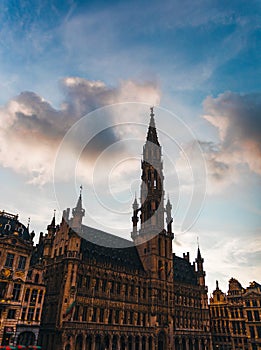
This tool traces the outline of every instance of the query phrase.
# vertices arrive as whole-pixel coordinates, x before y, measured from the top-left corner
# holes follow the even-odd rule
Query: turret
[[[72,218],[70,224],[70,225],[72,229],[77,231],[81,229],[82,221],[83,216],[84,218],[85,212],[85,211],[82,206],[82,186],[80,186],[80,194],[75,208],[73,208],[72,213]]]
[[[168,198],[166,206],[166,216],[167,232],[170,234],[172,234],[172,227],[173,219],[171,215],[172,206],[170,202],[169,198]],[[174,234],[173,237],[174,239]]]
[[[133,230],[131,235],[133,240],[137,237],[137,225],[139,220],[138,215],[138,204],[137,199],[135,194],[135,199],[132,206],[133,210],[132,223],[133,221]]]
[[[54,214],[50,224],[47,226],[48,238],[53,238],[55,234],[56,229],[55,214],[56,210],[54,210]]]
[[[197,256],[196,260],[197,270],[198,279],[199,283],[201,286],[205,286],[205,276],[206,274],[203,268],[204,259],[202,258],[199,246],[198,247]]]
[[[54,237],[55,239],[56,229],[55,215],[55,211],[54,209],[54,214],[50,224],[47,227],[47,234],[44,238],[42,234],[41,236],[41,240],[43,240],[44,244],[44,250],[43,255],[45,259],[47,259],[51,257],[53,243]]]

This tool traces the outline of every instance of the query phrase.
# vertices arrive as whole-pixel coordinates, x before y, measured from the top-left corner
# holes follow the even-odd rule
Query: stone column
[[[150,338],[146,337],[145,348],[145,350],[150,350],[149,347],[149,339]]]
[[[111,336],[110,335],[109,342],[109,350],[112,350],[112,341],[113,337]]]
[[[189,350],[189,339],[187,338],[185,339],[186,345],[186,350]],[[182,348],[182,350],[183,350],[183,349]]]
[[[86,333],[83,337],[83,341],[82,350],[86,350]]]
[[[92,337],[92,341],[91,350],[95,350],[95,333]]]

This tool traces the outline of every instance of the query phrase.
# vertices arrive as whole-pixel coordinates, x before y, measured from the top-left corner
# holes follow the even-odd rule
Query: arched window
[[[96,335],[95,340],[95,350],[101,350],[102,349],[101,344],[101,336],[100,335]]]
[[[37,283],[39,282],[39,275],[38,273],[35,275],[34,282]]]
[[[17,342],[20,345],[34,345],[35,339],[35,334],[32,332],[23,332],[19,334]]]
[[[132,350],[133,339],[132,336],[129,336],[128,339],[128,350]]]
[[[82,350],[83,346],[83,336],[80,334],[79,334],[76,339],[75,350]]]
[[[92,350],[92,336],[90,335],[88,335],[86,339],[86,350]]]

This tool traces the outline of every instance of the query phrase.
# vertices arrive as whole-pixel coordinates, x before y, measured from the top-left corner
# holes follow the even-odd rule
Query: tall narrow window
[[[40,308],[37,308],[36,311],[35,317],[35,321],[39,321],[40,317],[39,319],[40,313]]]
[[[15,301],[19,301],[20,294],[21,290],[21,284],[16,284],[15,282],[13,289],[13,300]]]
[[[97,309],[95,306],[93,309],[92,320],[92,322],[96,322],[97,320]]]
[[[87,306],[84,306],[83,308],[82,321],[87,321],[87,314],[88,310]]]
[[[26,261],[26,257],[24,256],[20,256],[19,259],[18,266],[18,270],[23,270],[25,269]]]
[[[102,283],[102,291],[105,292],[106,290],[107,284],[107,280],[103,280]]]
[[[104,309],[100,309],[100,322],[103,323],[104,321]]]
[[[44,291],[40,290],[38,298],[38,304],[40,304],[42,302],[43,292]]]
[[[7,267],[11,268],[13,265],[14,258],[14,254],[10,253],[7,253],[6,261],[5,263],[5,267]]]
[[[27,320],[30,321],[32,321],[33,320],[34,308],[31,308],[31,306],[28,310]]]
[[[117,323],[118,325],[119,321],[119,310],[116,310],[115,313],[115,323]]]
[[[7,288],[7,282],[0,282],[0,298],[4,298],[5,296],[5,295]]]
[[[23,307],[22,311],[21,320],[23,320],[24,322],[26,315],[26,307]]]
[[[255,309],[254,314],[255,321],[260,321],[259,311],[257,309],[256,311]]]
[[[115,285],[114,281],[111,281],[111,286],[110,293],[113,294],[114,293],[114,289]]]
[[[15,309],[9,309],[8,312],[7,319],[15,319],[16,311]]]
[[[112,322],[112,315],[113,311],[111,308],[109,311],[108,323],[111,324]]]
[[[35,305],[37,297],[38,291],[39,290],[33,289],[32,292],[30,301],[30,305]]]
[[[28,287],[26,290],[25,297],[25,299],[24,299],[26,303],[29,299],[30,291],[30,290]]]

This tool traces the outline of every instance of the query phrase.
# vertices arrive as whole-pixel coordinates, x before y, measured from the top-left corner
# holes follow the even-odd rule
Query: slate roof
[[[94,259],[99,262],[104,263],[110,263],[110,264],[124,267],[129,270],[129,269],[133,270],[135,269],[139,270],[144,271],[142,263],[140,259],[136,248],[132,242],[114,235],[105,232],[88,226],[83,225],[83,230],[81,235],[84,239],[81,240],[81,251],[83,260],[88,259]]]
[[[28,242],[31,242],[31,237],[27,228],[21,223],[20,223],[18,219],[18,215],[14,215],[3,211],[1,212],[0,213],[0,237],[9,236],[16,236]]]
[[[89,226],[83,225],[82,226],[81,237],[82,237],[88,241],[98,245],[113,248],[126,248],[131,246],[133,247],[134,246],[133,242],[123,238],[117,236]]]
[[[192,265],[185,259],[177,256],[173,255],[174,276],[174,282],[178,282],[187,284],[196,285],[197,285],[197,277]]]

